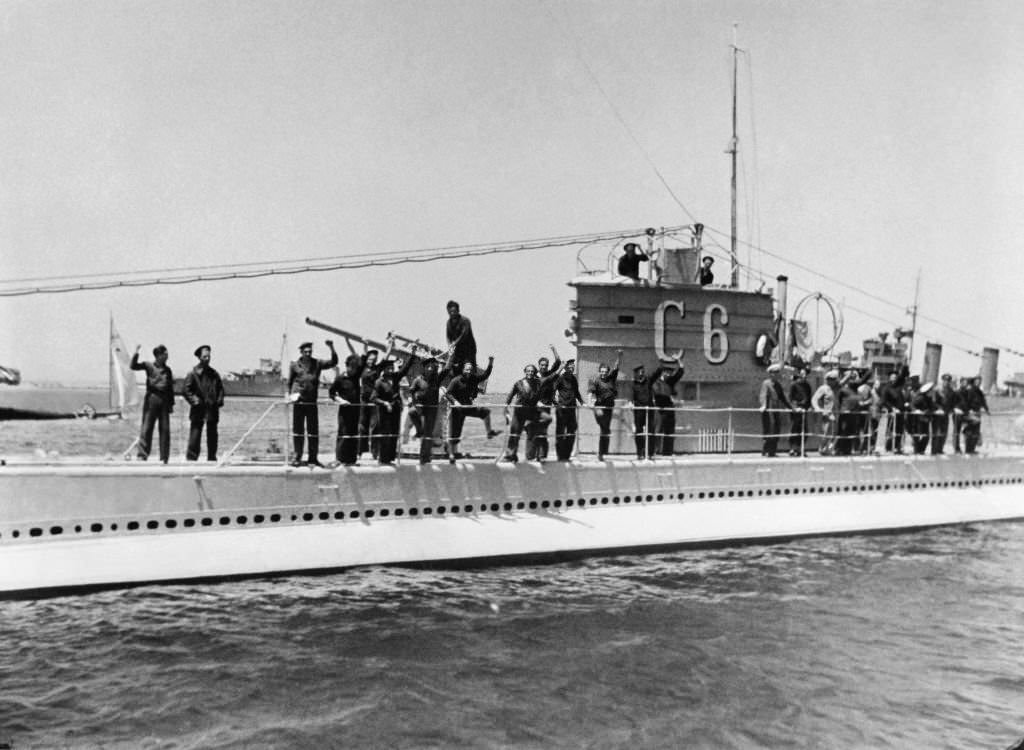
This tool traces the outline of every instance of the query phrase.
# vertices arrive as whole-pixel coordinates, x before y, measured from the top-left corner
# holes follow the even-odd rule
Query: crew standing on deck
[[[588,388],[588,392],[594,408],[594,415],[599,429],[598,460],[603,461],[610,447],[611,424],[617,392],[617,380],[621,363],[622,349],[618,350],[614,367],[610,369],[607,364],[600,363],[597,376],[591,379]]]
[[[978,375],[969,380],[962,393],[961,401],[964,413],[963,422],[964,452],[968,454],[974,454],[981,443],[981,412],[990,413],[985,395],[980,386],[981,379]]]
[[[960,402],[959,394],[952,385],[952,374],[946,373],[941,376],[939,387],[934,390],[933,397],[936,409],[932,423],[932,446],[931,453],[935,455],[942,454],[948,436],[951,419],[954,415],[955,411],[959,410]]]
[[[437,359],[429,358],[422,362],[422,372],[411,382],[409,417],[420,439],[419,460],[421,464],[429,463],[432,459],[434,435],[440,399],[440,378]]]
[[[541,357],[538,361],[537,377],[539,381],[538,412],[538,419],[537,424],[527,448],[527,460],[545,461],[549,453],[548,430],[552,420],[552,408],[554,399],[555,385],[562,363],[555,347],[550,345],[554,360],[552,364],[547,357]]]
[[[197,348],[193,353],[200,361],[186,376],[183,386],[184,397],[190,405],[189,419],[190,428],[186,459],[192,461],[197,460],[200,452],[202,432],[205,423],[207,442],[207,461],[215,461],[218,447],[218,433],[219,413],[224,403],[225,394],[221,376],[210,364],[211,348],[208,344]]]
[[[793,411],[779,379],[783,367],[776,362],[767,368],[767,376],[762,382],[759,394],[759,407],[761,414],[762,433],[763,437],[762,446],[762,456],[775,457],[777,453],[777,446],[782,430],[782,418],[783,410]]]
[[[656,409],[655,432],[655,447],[662,456],[670,456],[674,455],[674,445],[676,422],[676,413],[675,388],[684,373],[684,368],[682,362],[683,355],[681,351],[675,359],[675,369],[669,370],[664,362],[659,369],[658,376],[653,382],[652,387],[654,404]]]
[[[406,375],[411,367],[418,346],[413,345],[411,355],[400,370],[395,370],[396,363],[388,358],[382,363],[379,377],[375,383],[372,399],[378,411],[378,462],[383,465],[393,464],[397,456],[399,436],[401,426],[402,400],[400,389],[400,382]]]
[[[529,364],[524,367],[524,377],[516,381],[509,393],[506,402],[506,417],[509,422],[509,435],[503,461],[514,463],[518,461],[518,444],[521,433],[525,430],[527,434],[527,459],[531,457],[530,453],[533,442],[532,437],[542,416],[538,409],[540,394],[540,381],[537,376],[537,370],[534,365]],[[547,420],[552,419],[548,413]]]
[[[791,429],[789,443],[791,456],[801,456],[806,455],[809,434],[807,429],[808,421],[808,414],[811,404],[812,388],[807,379],[808,371],[807,367],[799,367],[789,389],[788,398],[792,409],[791,416]]]
[[[638,460],[643,460],[648,457],[653,458],[655,451],[654,425],[655,417],[653,394],[653,381],[647,377],[645,366],[641,364],[634,367],[634,376],[632,382],[631,404],[633,409],[634,427],[634,441]],[[661,367],[652,375],[655,380],[660,376]]]
[[[146,393],[143,406],[142,421],[137,456],[139,460],[147,460],[151,450],[154,427],[159,426],[159,450],[160,460],[165,464],[169,462],[170,446],[170,415],[173,411],[174,398],[173,387],[173,373],[167,364],[168,351],[165,345],[159,345],[153,349],[154,362],[139,361],[139,352],[142,346],[137,346],[130,363],[131,370],[144,370],[146,374]]]
[[[494,359],[491,355],[486,369],[481,372],[474,362],[463,362],[462,371],[448,383],[444,396],[450,404],[448,452],[449,460],[452,463],[463,456],[459,450],[465,419],[472,417],[482,420],[489,440],[497,436],[501,432],[492,428],[490,409],[483,407],[474,406],[473,402],[480,393],[480,383],[488,379],[492,373]]]
[[[358,459],[361,389],[360,379],[366,360],[365,356],[361,357],[353,353],[346,358],[344,371],[338,374],[329,389],[329,397],[338,404],[338,423],[335,454],[337,460],[340,464],[348,466],[356,464]]]
[[[578,430],[578,423],[577,404],[583,405],[584,401],[579,391],[578,379],[575,374],[575,359],[568,359],[565,363],[562,371],[555,383],[556,447],[557,461],[569,461],[572,455]]]
[[[319,438],[319,427],[317,397],[321,373],[325,370],[333,368],[338,365],[338,356],[330,339],[324,342],[331,352],[331,358],[323,360],[312,357],[313,347],[312,342],[304,342],[299,346],[300,358],[291,364],[288,381],[288,392],[293,404],[292,426],[294,455],[292,461],[292,466],[301,466],[304,444],[308,440],[308,464],[312,466],[322,466],[318,458]]]

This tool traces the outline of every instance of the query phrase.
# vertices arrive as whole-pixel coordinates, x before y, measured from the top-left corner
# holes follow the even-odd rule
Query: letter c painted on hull
[[[657,355],[660,360],[672,360],[684,355],[682,348],[675,354],[668,354],[665,349],[666,339],[666,334],[665,317],[669,308],[674,308],[678,310],[680,319],[685,318],[685,313],[684,302],[669,301],[664,301],[656,308],[655,315],[655,350]]]

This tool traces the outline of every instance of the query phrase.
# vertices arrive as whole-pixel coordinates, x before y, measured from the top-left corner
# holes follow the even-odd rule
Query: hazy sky
[[[718,242],[729,227],[730,46],[734,22],[744,50],[740,68],[741,240],[875,295],[868,298],[767,254],[740,252],[758,272],[791,275],[791,304],[809,289],[846,301],[846,348],[858,350],[860,338],[902,324],[921,270],[919,352],[927,339],[945,343],[944,370],[977,371],[978,361],[961,352],[992,344],[1024,351],[1020,296],[1024,272],[1024,4],[1017,2],[667,2],[303,1],[185,2],[32,0],[0,3],[0,281],[200,265],[296,259],[528,239],[703,221]],[[289,335],[289,358],[301,339],[326,337],[303,324],[306,315],[379,338],[390,330],[442,344],[446,300],[456,298],[473,322],[482,355],[496,354],[498,376],[506,380],[553,342],[562,350],[577,251],[552,249],[505,257],[173,287],[0,298],[0,363],[21,368],[25,380],[102,381],[106,378],[108,317],[111,313],[129,346],[165,343],[179,372],[192,365],[195,345],[209,343],[221,371],[255,366],[260,356],[279,356],[283,331]],[[1003,352],[999,377],[1024,369],[1024,360]]]

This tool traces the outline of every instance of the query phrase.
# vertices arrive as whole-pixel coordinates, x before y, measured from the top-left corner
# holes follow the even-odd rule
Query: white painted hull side
[[[1024,518],[1024,460],[1018,455],[997,458],[767,459],[678,459],[670,461],[503,466],[472,464],[314,471],[252,466],[204,469],[194,464],[177,466],[8,467],[0,472],[0,594],[344,568],[361,565],[470,561],[726,543]]]

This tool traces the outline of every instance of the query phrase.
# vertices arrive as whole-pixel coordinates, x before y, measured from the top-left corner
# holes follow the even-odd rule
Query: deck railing
[[[813,411],[803,412],[803,430],[791,411],[772,412],[767,418],[759,409],[731,407],[713,408],[679,405],[671,409],[639,408],[620,402],[612,410],[606,455],[623,457],[710,454],[874,455],[894,452],[898,443],[905,454],[932,453],[944,420],[947,429],[942,454],[966,449],[964,430],[975,427],[966,419],[907,413],[899,441],[894,433],[895,420],[885,414],[876,420],[865,414],[828,419]],[[230,402],[222,413],[217,465],[254,461],[284,463],[295,460],[295,436],[292,431],[293,403],[279,400],[245,399],[245,415],[238,414],[239,400]],[[365,433],[339,434],[338,405],[323,399],[318,404],[318,459],[326,465],[338,461],[339,441],[346,436],[358,440],[359,464],[374,464],[380,447],[388,441],[395,441],[395,463],[419,460],[421,443],[415,436],[409,407],[403,408],[398,433],[375,427],[375,406],[367,414]],[[489,440],[481,418],[465,418],[461,437],[453,442],[451,430],[453,406],[440,404],[425,455],[437,461],[466,456],[499,460],[508,452],[511,434],[510,411],[502,404],[473,404],[473,409],[487,408],[493,429],[501,433]],[[574,410],[578,426],[574,433],[564,428],[565,413],[555,407],[543,408],[544,420],[529,419],[518,438],[517,457],[521,461],[531,457],[530,446],[540,441],[545,460],[555,461],[559,436],[572,435],[572,459],[594,460],[599,448],[598,408],[583,404]],[[1010,446],[1024,446],[1024,411],[998,411],[980,415],[981,440],[975,450],[985,453]],[[183,458],[186,453],[190,427],[187,407],[176,409],[172,426],[172,458]],[[206,434],[204,430],[199,459],[206,458]],[[137,437],[123,456],[130,459],[137,446]],[[156,456],[158,439],[154,434],[150,461]],[[303,435],[304,458],[308,458],[308,436]],[[670,433],[661,428],[666,421],[672,423]]]

